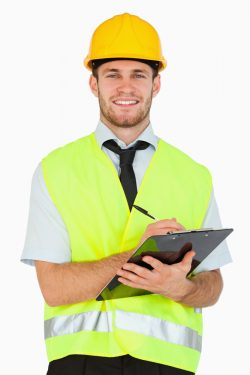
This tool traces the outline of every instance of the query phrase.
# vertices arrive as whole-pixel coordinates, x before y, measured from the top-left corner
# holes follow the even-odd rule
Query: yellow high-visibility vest
[[[177,303],[161,295],[150,294],[138,296],[102,301],[93,300],[66,306],[52,307],[45,304],[45,335],[47,352],[49,361],[73,354],[81,354],[112,357],[128,354],[139,359],[155,362],[195,372],[200,358],[202,331],[202,315],[200,310]],[[42,162],[43,174],[50,196],[62,217],[69,233],[72,262],[94,261],[121,252],[128,251],[137,245],[147,226],[152,220],[134,209],[130,212],[125,195],[115,168],[111,161],[98,145],[94,133],[51,152]],[[138,191],[135,204],[145,208],[161,219],[174,217],[188,229],[201,227],[209,203],[212,186],[211,176],[207,169],[174,147],[160,140]]]

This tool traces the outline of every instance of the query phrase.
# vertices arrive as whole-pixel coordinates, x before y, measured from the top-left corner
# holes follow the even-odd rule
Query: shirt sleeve
[[[233,261],[232,260],[227,244],[226,239],[218,245],[212,253],[210,253],[208,257],[195,269],[193,273],[195,274],[203,271],[207,271],[217,269]],[[212,190],[209,206],[204,219],[203,224],[203,228],[221,229],[222,227],[221,221],[217,204],[213,191]]]
[[[21,258],[21,261],[26,264],[33,265],[35,260],[39,260],[56,263],[60,263],[69,262],[71,259],[71,255],[69,237],[67,230],[62,218],[52,200],[48,192],[43,176],[41,162],[36,169],[32,178],[29,213],[26,235],[25,242]]]

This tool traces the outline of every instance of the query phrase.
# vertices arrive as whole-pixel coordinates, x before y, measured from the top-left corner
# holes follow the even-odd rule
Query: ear
[[[92,92],[97,98],[98,96],[98,85],[97,80],[93,75],[92,73],[89,79],[89,85]]]
[[[161,85],[161,77],[159,74],[154,78],[153,83],[153,97],[155,97],[158,93],[160,91]]]

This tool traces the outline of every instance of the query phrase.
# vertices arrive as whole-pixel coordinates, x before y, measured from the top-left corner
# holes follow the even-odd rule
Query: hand
[[[196,253],[192,250],[185,254],[181,262],[171,265],[167,265],[150,256],[145,256],[141,259],[153,267],[153,270],[149,270],[145,268],[132,263],[125,263],[122,268],[117,273],[120,277],[117,279],[123,284],[135,288],[143,289],[154,293],[163,295],[176,301],[180,301],[189,293],[190,293],[193,287],[193,283],[185,277],[190,270],[192,259],[195,254]]]
[[[148,225],[138,245],[139,245],[145,241],[145,240],[151,236],[156,235],[163,235],[168,233],[169,232],[176,232],[185,230],[185,229],[181,224],[176,221],[176,217],[171,219],[166,219],[157,221]]]

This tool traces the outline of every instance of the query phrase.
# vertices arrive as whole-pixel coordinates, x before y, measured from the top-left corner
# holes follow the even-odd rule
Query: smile
[[[140,102],[137,100],[116,100],[112,102],[116,105],[123,106],[130,106],[138,104]]]

